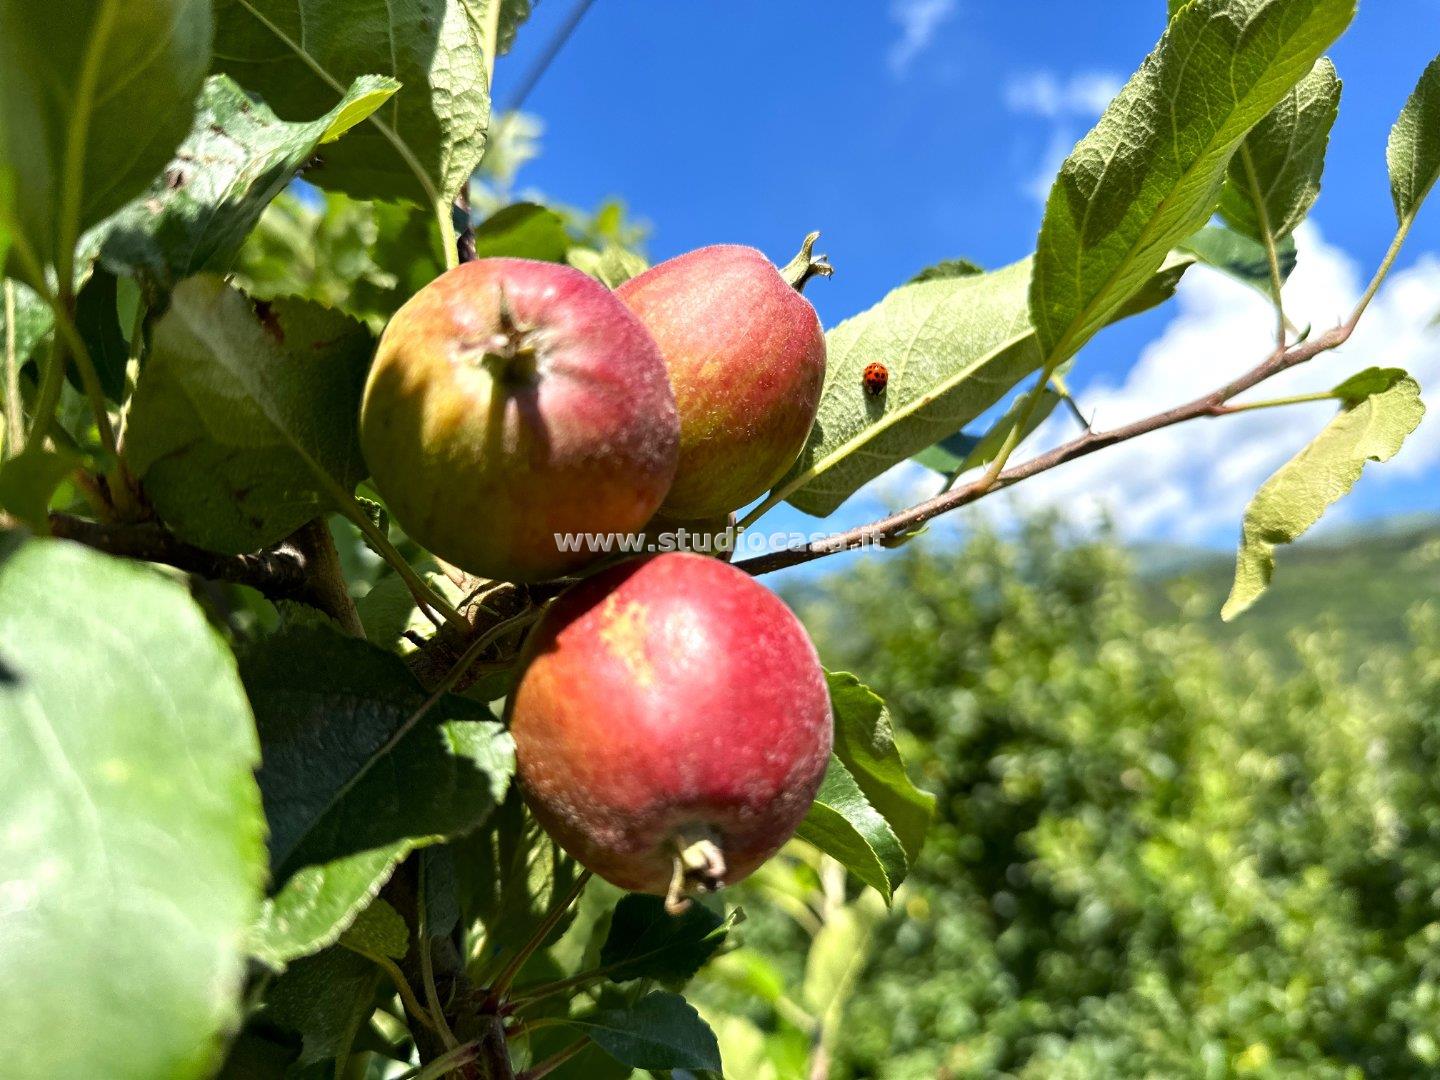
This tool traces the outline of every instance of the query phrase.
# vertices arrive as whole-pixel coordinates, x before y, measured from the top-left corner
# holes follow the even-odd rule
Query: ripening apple
[[[791,837],[811,806],[827,766],[832,744],[832,717],[826,681],[813,646],[800,623],[779,599],[747,574],[720,560],[696,554],[674,553],[622,563],[587,578],[557,598],[527,643],[523,672],[507,705],[523,791],[537,819],[571,855],[599,875],[625,889],[663,895],[681,905],[684,895],[734,883],[751,873]]]
[[[461,265],[424,287],[393,316],[380,341],[364,394],[360,424],[361,445],[375,485],[406,532],[439,557],[482,577],[519,581],[551,579],[595,560],[601,552],[561,549],[555,534],[630,534],[643,528],[665,497],[677,468],[678,420],[664,364],[652,337],[610,290],[580,272],[562,265],[496,257]]]
[[[667,364],[680,418],[679,466],[662,512],[681,521],[713,518],[741,508],[771,488],[800,454],[815,419],[825,374],[826,341],[815,309],[761,252],[745,246],[719,245],[699,249],[662,263],[621,285],[616,292],[653,335]]]

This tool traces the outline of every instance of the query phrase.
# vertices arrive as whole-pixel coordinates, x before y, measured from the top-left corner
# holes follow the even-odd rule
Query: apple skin
[[[556,600],[526,645],[527,664],[507,707],[523,792],[539,823],[578,861],[612,883],[628,890],[665,895],[672,882],[677,839],[709,834],[723,855],[726,871],[715,885],[732,884],[750,874],[791,837],[813,802],[829,761],[834,731],[828,689],[816,652],[799,621],[777,597],[745,573],[717,559],[690,553],[670,553],[613,566],[577,584]]]
[[[826,365],[825,337],[815,310],[760,251],[736,244],[701,248],[659,264],[620,286],[616,292],[652,334],[665,358],[680,415],[681,433],[679,469],[662,511],[670,517],[687,521],[714,517],[741,508],[769,490],[795,460],[806,442],[818,409]]]
[[[596,560],[595,552],[559,552],[555,533],[634,533],[643,528],[667,493],[677,464],[678,420],[663,360],[646,330],[606,287],[568,266],[496,257],[461,265],[424,287],[397,312],[383,333],[364,393],[360,424],[361,446],[376,487],[405,531],[439,557],[482,577],[518,581],[552,579]]]

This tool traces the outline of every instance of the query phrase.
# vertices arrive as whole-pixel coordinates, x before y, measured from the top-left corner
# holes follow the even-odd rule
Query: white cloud
[[[1307,443],[1334,413],[1333,403],[1323,402],[1186,422],[1103,450],[1041,474],[979,504],[981,511],[1003,522],[1020,512],[1053,509],[1086,527],[1110,520],[1125,537],[1203,543],[1225,540],[1238,529],[1246,503],[1266,478]],[[1119,382],[1094,382],[1076,391],[1082,409],[1101,431],[1204,395],[1261,360],[1274,329],[1272,308],[1257,292],[1198,266],[1185,277],[1175,299],[1175,315]],[[1370,484],[1412,480],[1440,467],[1440,331],[1431,324],[1440,306],[1440,258],[1429,255],[1390,278],[1345,346],[1274,378],[1244,397],[1254,400],[1325,390],[1367,366],[1405,367],[1421,384],[1430,414],[1392,462],[1367,469]],[[1286,289],[1286,306],[1296,323],[1324,329],[1350,311],[1363,286],[1360,267],[1346,252],[1325,242],[1318,228],[1308,223],[1298,232],[1299,264]],[[1017,461],[1075,436],[1074,419],[1058,412],[1020,452]],[[871,491],[894,499],[922,487],[911,462],[882,477]],[[1086,357],[1077,364],[1082,385]]]
[[[1123,85],[1123,79],[1114,73],[1101,71],[1088,71],[1076,73],[1064,80],[1054,71],[1038,71],[1010,78],[1005,88],[1005,104],[1012,112],[1054,120],[1070,117],[1092,119],[1099,116]]]
[[[893,74],[898,78],[905,75],[913,62],[931,43],[938,29],[956,11],[956,0],[893,0],[890,10],[891,16],[900,26],[900,36],[891,46],[887,55],[887,60]]]

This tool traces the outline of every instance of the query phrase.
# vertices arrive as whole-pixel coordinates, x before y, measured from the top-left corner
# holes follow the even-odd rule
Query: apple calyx
[[[807,282],[816,276],[831,277],[834,272],[833,266],[829,263],[827,255],[811,255],[820,234],[817,230],[806,235],[799,253],[779,271],[783,279],[798,292],[802,293]]]
[[[533,341],[533,329],[522,327],[518,322],[502,287],[499,291],[498,316],[499,330],[487,340],[479,363],[489,370],[501,385],[515,387],[534,383],[538,365],[537,350]]]
[[[723,886],[727,868],[726,862],[715,832],[707,826],[693,826],[681,830],[674,838],[674,870],[665,900],[665,911],[672,916],[679,916],[690,908],[692,894],[714,892]]]

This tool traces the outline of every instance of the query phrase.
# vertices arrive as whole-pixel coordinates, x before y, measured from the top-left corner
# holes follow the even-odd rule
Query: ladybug
[[[872,362],[863,370],[862,381],[866,394],[871,397],[877,397],[885,392],[888,382],[888,370],[882,363]]]

